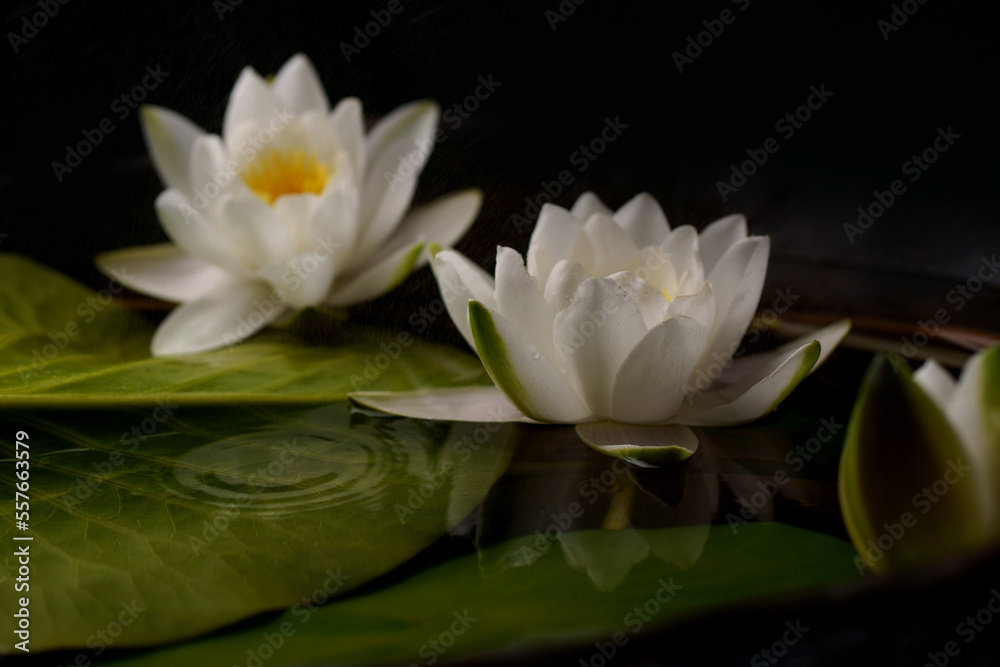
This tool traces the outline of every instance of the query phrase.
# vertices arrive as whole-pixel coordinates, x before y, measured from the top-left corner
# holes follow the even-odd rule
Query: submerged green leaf
[[[134,657],[117,664],[150,667],[184,664],[227,665],[248,663],[250,656],[271,655],[277,665],[425,663],[444,654],[435,647],[447,646],[447,659],[544,646],[547,650],[609,638],[616,631],[630,637],[738,604],[770,601],[792,592],[801,593],[856,578],[850,545],[836,538],[788,525],[757,523],[742,527],[737,536],[725,525],[713,526],[702,558],[688,570],[652,557],[638,561],[610,591],[601,591],[554,548],[527,567],[508,569],[493,577],[482,577],[475,554],[432,568],[395,585],[361,596],[342,600],[308,613],[287,612],[265,624]],[[579,537],[575,546],[612,554],[624,535],[619,531],[593,531]],[[632,531],[631,536],[656,545],[686,537],[684,528]],[[534,544],[534,535],[498,545],[494,549],[509,550]]]
[[[8,438],[21,429],[29,435],[30,452],[30,529],[16,530],[14,504],[15,467],[10,459],[0,464],[0,488],[6,489],[0,504],[0,538],[10,545],[13,535],[31,535],[31,651],[83,647],[125,611],[138,610],[113,644],[117,647],[144,646],[191,637],[263,611],[316,605],[392,570],[453,528],[480,502],[505,468],[511,454],[513,426],[389,419],[370,420],[341,403],[323,407],[257,406],[198,408],[164,404],[152,410],[22,413],[14,419],[0,417],[0,457],[14,459],[16,445]],[[8,584],[0,587],[0,608],[14,610],[19,593]],[[0,633],[11,638],[15,620],[10,612],[0,619]],[[9,554],[4,567],[16,569],[16,560]]]
[[[325,335],[310,340],[276,328],[234,347],[196,355],[150,358],[149,349],[153,328],[144,318],[119,306],[114,295],[122,288],[112,280],[104,290],[96,293],[59,274],[22,257],[0,253],[0,406],[73,406],[151,404],[163,399],[186,406],[236,402],[311,403],[344,399],[348,392],[364,389],[394,391],[489,382],[480,362],[472,355],[417,340],[413,332],[385,330],[346,324],[325,327]]]
[[[863,383],[851,418],[840,463],[839,498],[847,529],[858,554],[858,567],[881,572],[901,571],[969,552],[985,544],[988,534],[978,474],[973,468],[964,447],[943,412],[913,380],[908,365],[894,364],[881,355],[874,361]]]

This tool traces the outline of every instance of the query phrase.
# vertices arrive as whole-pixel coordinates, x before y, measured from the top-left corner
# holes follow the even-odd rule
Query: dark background
[[[26,35],[24,21],[42,11],[33,2],[4,2],[4,160],[0,161],[0,188],[5,206],[0,250],[24,253],[94,286],[103,284],[90,259],[98,251],[164,240],[151,206],[162,186],[149,165],[135,111],[122,121],[114,102],[141,82],[148,66],[170,73],[144,100],[175,110],[218,133],[229,92],[243,65],[268,75],[299,50],[312,58],[332,100],[357,94],[371,120],[412,99],[435,98],[445,110],[473,94],[482,75],[501,84],[458,128],[443,122],[446,140],[437,145],[417,191],[419,200],[471,185],[483,188],[487,199],[476,226],[459,247],[489,267],[497,243],[526,250],[530,230],[510,220],[567,168],[575,179],[554,201],[568,207],[581,192],[591,188],[615,208],[643,189],[660,199],[672,223],[702,225],[728,212],[747,213],[752,232],[772,235],[771,288],[794,285],[811,308],[855,314],[889,314],[910,323],[944,305],[945,294],[1000,248],[1000,230],[993,210],[998,176],[994,92],[996,86],[998,5],[990,2],[875,2],[805,3],[721,0],[696,3],[558,1],[485,3],[400,0],[403,9],[348,61],[342,50],[388,1],[275,3],[244,1],[122,3],[69,0],[14,52],[10,34]],[[843,228],[897,178],[908,188],[870,229],[850,243]],[[717,184],[771,136],[781,148],[725,202]],[[57,180],[52,165],[107,117],[116,127],[74,171]],[[901,171],[903,163],[932,144],[940,126],[962,136],[916,183]],[[575,150],[598,136],[608,116],[629,126],[584,172],[570,160]],[[775,131],[776,121],[806,102],[812,85],[834,93],[790,139]],[[959,324],[997,329],[997,281],[955,318]],[[725,8],[736,18],[680,73],[671,54],[684,51]],[[895,6],[915,12],[885,39],[877,21],[890,21]],[[426,272],[404,290],[434,291]],[[561,7],[574,10],[552,29],[549,17]]]

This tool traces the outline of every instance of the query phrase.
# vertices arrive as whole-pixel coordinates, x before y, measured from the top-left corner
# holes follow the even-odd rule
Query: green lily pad
[[[380,329],[347,324],[324,327],[331,333],[318,340],[275,329],[228,348],[195,355],[150,358],[149,347],[153,329],[145,318],[120,306],[115,295],[122,288],[112,280],[106,288],[96,293],[60,274],[16,255],[0,253],[0,406],[118,406],[128,404],[152,404],[161,399],[188,406],[239,402],[312,403],[344,399],[348,392],[363,389],[392,391],[489,382],[480,362],[472,355],[418,340],[412,331]]]
[[[260,660],[286,665],[345,664],[355,665],[430,664],[445,656],[448,660],[493,652],[576,645],[596,641],[608,642],[619,631],[627,638],[738,604],[773,600],[787,593],[815,590],[857,578],[851,545],[831,536],[783,524],[759,522],[742,527],[737,535],[724,525],[713,526],[702,558],[686,570],[651,556],[637,562],[611,591],[601,591],[579,568],[581,544],[591,549],[593,559],[614,552],[622,531],[588,531],[585,540],[575,544],[571,565],[555,544],[529,566],[507,569],[492,577],[482,577],[476,554],[436,566],[395,585],[361,596],[337,601],[315,610],[290,611],[264,624],[150,653],[136,655],[114,664],[150,667],[184,664],[245,665]],[[684,528],[633,531],[636,539],[656,545],[686,537]],[[537,546],[535,535],[494,546],[500,551]],[[607,541],[608,549],[594,548]]]
[[[878,573],[903,571],[973,551],[986,542],[988,534],[980,486],[965,449],[944,414],[912,379],[906,363],[893,363],[880,354],[872,364],[864,380],[848,426],[838,482],[840,503],[849,535],[858,552],[858,570],[869,568]]]
[[[0,541],[30,548],[30,592],[16,592],[11,580],[0,585],[0,607],[11,612],[0,617],[3,651],[11,653],[17,599],[30,595],[31,650],[95,647],[101,630],[117,627],[114,647],[147,646],[191,637],[270,609],[308,609],[397,567],[453,528],[478,505],[510,460],[513,426],[388,419],[371,420],[341,403],[320,407],[254,405],[202,408],[163,404],[151,410],[134,409],[80,412],[26,412],[0,418],[0,487],[7,490],[0,501]],[[15,525],[15,432],[28,434],[30,519],[27,532]],[[15,578],[18,565],[12,546],[0,568],[0,580]],[[33,541],[13,542],[14,536],[31,536]]]

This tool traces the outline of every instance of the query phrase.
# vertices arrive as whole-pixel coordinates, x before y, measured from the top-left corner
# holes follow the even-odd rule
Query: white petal
[[[476,301],[469,301],[469,323],[472,330],[476,349],[487,371],[496,384],[522,413],[538,421],[565,423],[575,423],[591,418],[590,411],[557,368],[519,333],[505,318]]]
[[[301,252],[312,252],[331,257],[341,273],[357,273],[356,268],[373,266],[377,261],[355,261],[355,245],[360,231],[358,218],[359,194],[355,188],[347,186],[338,188],[329,188],[316,200],[303,229],[296,242]],[[281,201],[284,197],[276,201],[276,209]]]
[[[643,192],[635,196],[614,213],[614,220],[622,226],[629,234],[634,243],[638,248],[660,245],[671,231],[666,217],[657,201],[647,193]]]
[[[196,139],[206,133],[202,129],[181,115],[167,109],[152,105],[145,105],[140,108],[140,125],[155,168],[161,179],[168,188],[174,188],[190,195],[190,183],[189,174],[190,154]]]
[[[913,375],[913,380],[920,385],[932,400],[944,411],[956,389],[957,383],[952,375],[934,359],[928,359]]]
[[[627,424],[610,421],[600,421],[577,425],[575,430],[578,436],[588,445],[604,453],[644,467],[675,464],[688,458],[698,449],[698,437],[687,426],[677,425],[649,425]]]
[[[611,210],[603,203],[597,195],[588,190],[578,197],[570,211],[571,214],[582,222],[587,220],[594,214],[599,213],[610,217],[613,215]]]
[[[523,336],[551,361],[558,366],[560,362],[553,341],[554,310],[540,294],[537,281],[527,273],[521,255],[511,248],[499,247],[497,253],[495,296],[499,314],[509,321]]]
[[[235,163],[231,163],[228,150],[219,136],[206,134],[197,138],[193,144],[189,158],[189,165],[188,169],[190,198],[195,207],[212,215],[222,196],[226,194],[249,191],[235,169]]]
[[[477,189],[469,189],[441,197],[423,206],[413,209],[407,214],[394,234],[384,244],[375,251],[374,258],[386,256],[404,246],[423,240],[443,246],[451,246],[462,237],[471,225],[479,211],[482,201],[482,192]],[[423,255],[418,262],[418,268],[427,261]]]
[[[308,111],[318,111],[324,114],[329,113],[329,104],[326,94],[318,76],[312,64],[306,56],[300,53],[295,55],[284,64],[275,76],[271,86],[272,90],[287,106],[291,112],[298,115]]]
[[[335,285],[326,302],[334,306],[346,306],[370,300],[385,294],[400,284],[412,271],[425,245],[421,240],[411,246],[402,248],[391,255],[342,283]]]
[[[632,349],[622,364],[614,380],[610,417],[617,421],[635,423],[665,422],[674,415],[682,403],[687,382],[704,348],[707,338],[707,330],[696,322],[685,317],[676,317],[657,325]]]
[[[743,215],[737,214],[724,217],[709,224],[700,234],[700,251],[705,271],[710,273],[719,260],[731,246],[747,237],[747,224],[746,219]]]
[[[661,244],[660,248],[667,256],[674,269],[678,284],[672,293],[674,296],[696,294],[703,288],[705,281],[705,275],[699,251],[699,243],[697,231],[691,225],[686,225],[673,230]]]
[[[162,226],[169,237],[187,254],[227,270],[235,275],[248,275],[248,270],[242,263],[232,242],[213,221],[191,206],[190,202],[177,190],[170,189],[163,192],[156,199],[155,208]]]
[[[567,306],[581,283],[592,276],[578,263],[567,260],[559,260],[550,271],[544,290],[544,298],[554,310],[559,311]]]
[[[811,371],[820,355],[820,342],[813,341],[798,349],[786,359],[775,359],[760,371],[767,376],[749,376],[725,389],[701,394],[690,392],[684,405],[672,421],[676,423],[705,426],[727,426],[749,422],[765,415],[774,410],[778,405]]]
[[[299,309],[320,304],[329,291],[337,268],[335,261],[328,256],[311,252],[307,252],[290,258],[278,259],[260,269],[256,275],[270,283],[288,305]]]
[[[359,187],[363,182],[366,165],[366,142],[364,128],[364,120],[361,101],[355,97],[349,97],[341,100],[329,116],[329,123],[341,148],[347,154],[354,171],[354,183]]]
[[[497,305],[494,295],[495,285],[493,277],[463,255],[453,250],[436,250],[431,260],[431,267],[446,307],[452,320],[470,346],[476,349],[468,319],[468,305],[470,300],[477,300],[495,310]]]
[[[591,278],[580,285],[571,303],[555,316],[553,332],[556,347],[567,377],[595,415],[609,416],[611,408],[611,395],[616,374],[625,358],[646,334],[647,330],[638,307],[625,290],[608,278]]]
[[[668,311],[670,304],[662,292],[630,271],[620,271],[608,277],[624,289],[638,306],[642,315],[644,323],[647,329],[651,329],[664,321],[668,318]]]
[[[396,228],[410,204],[416,184],[433,147],[433,136],[439,119],[439,110],[436,104],[428,102],[417,102],[400,107],[377,124],[370,133],[366,150],[368,158],[361,202],[361,220],[364,227],[360,241],[359,254],[366,255],[370,253]]]
[[[701,366],[713,362],[715,353],[731,357],[737,349],[752,319],[759,301],[765,278],[769,253],[769,237],[750,237],[732,246],[712,270],[708,277],[715,296],[715,322]]]
[[[666,316],[662,318],[683,316],[695,320],[709,331],[713,328],[715,317],[715,298],[711,284],[706,283],[701,291],[696,294],[676,297],[668,304]]]
[[[496,386],[483,387],[469,387],[447,388],[401,392],[354,392],[348,395],[351,400],[367,407],[396,415],[419,419],[430,419],[467,422],[514,422],[537,423],[520,412]]]
[[[261,128],[266,127],[276,119],[287,119],[286,114],[290,114],[291,110],[274,92],[264,79],[250,67],[245,67],[239,76],[231,94],[224,116],[223,125],[223,136],[228,142],[237,126],[250,121]]]
[[[236,195],[225,195],[221,198],[216,214],[220,226],[239,250],[245,264],[256,270],[288,257],[292,251],[292,245],[288,227],[275,210],[258,197],[248,193]]]
[[[185,254],[180,248],[172,244],[161,244],[113,251],[100,254],[94,260],[100,270],[132,290],[169,301],[180,302],[194,299],[231,280],[230,274],[216,266]]]
[[[235,281],[220,286],[192,301],[187,302],[174,309],[157,329],[152,341],[152,355],[159,356],[197,353],[233,344],[252,335],[282,315],[285,309],[270,298],[270,288],[266,283],[254,281]]]
[[[635,256],[638,250],[626,231],[609,217],[601,214],[595,214],[584,225],[584,233],[578,236],[571,250],[568,258],[581,264],[595,277],[607,276],[624,268],[629,260]]]
[[[561,207],[546,203],[541,209],[537,223],[530,238],[527,256],[527,265],[529,273],[539,279],[540,284],[546,284],[551,267],[560,260],[567,259],[578,235],[582,233],[583,223]],[[546,262],[543,268],[539,263],[539,254],[544,250],[551,262]]]

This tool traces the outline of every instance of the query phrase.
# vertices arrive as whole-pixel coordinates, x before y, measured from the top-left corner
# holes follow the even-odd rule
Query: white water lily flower
[[[934,359],[929,359],[913,375],[913,379],[934,403],[953,430],[977,477],[980,500],[986,521],[993,525],[994,537],[1000,537],[1000,488],[996,487],[1000,475],[1000,345],[977,352],[965,364],[958,381]]]
[[[642,193],[613,213],[591,192],[580,197],[570,211],[550,204],[544,205],[528,247],[527,264],[512,248],[498,247],[495,279],[455,250],[438,251],[431,263],[453,321],[481,359],[496,386],[399,393],[364,392],[351,395],[359,404],[411,417],[480,421],[517,421],[577,424],[577,434],[592,446],[623,457],[645,446],[691,452],[698,440],[687,426],[723,426],[748,422],[769,413],[810,372],[819,365],[847,333],[849,322],[840,322],[768,353],[732,359],[755,313],[764,282],[770,239],[747,234],[745,217],[733,214],[708,225],[700,234],[690,225],[671,230],[657,201]]]
[[[466,231],[478,211],[482,197],[477,189],[455,193],[407,213],[418,178],[433,144],[440,111],[433,102],[415,102],[396,109],[365,134],[361,102],[347,97],[332,110],[312,63],[302,54],[292,57],[269,82],[248,67],[238,77],[225,112],[221,136],[207,133],[176,112],[148,105],[141,110],[142,128],[157,172],[168,188],[156,200],[156,213],[172,243],[110,252],[97,257],[98,268],[137,291],[180,304],[163,322],[152,340],[154,356],[207,351],[245,338],[291,311],[321,304],[341,307],[375,298],[397,286],[420,262],[425,241],[452,244]]]

